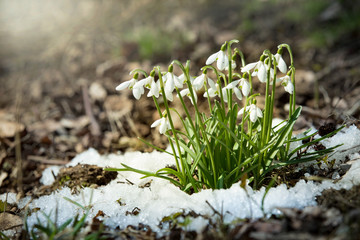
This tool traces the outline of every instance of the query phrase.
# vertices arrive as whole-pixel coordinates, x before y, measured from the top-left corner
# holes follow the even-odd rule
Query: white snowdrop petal
[[[250,121],[252,122],[256,122],[257,118],[256,111],[250,111]]]
[[[157,83],[154,81],[153,81],[151,85],[150,91],[152,95],[154,95],[157,99],[159,96],[159,92],[160,90]]]
[[[133,95],[138,101],[140,99],[142,92],[141,93],[141,88],[133,88]],[[144,91],[143,88],[142,90]]]
[[[245,66],[241,68],[241,72],[247,72],[251,70],[256,66],[258,62],[252,62],[254,63],[250,63]]]
[[[166,80],[165,87],[165,92],[168,93],[172,93],[175,88],[175,84],[173,80],[169,78],[167,82]]]
[[[240,80],[236,80],[228,84],[225,88],[228,89],[233,89],[234,88],[239,84]]]
[[[242,95],[239,89],[237,88],[235,88],[233,89],[236,96],[239,100],[242,100]]]
[[[197,90],[199,90],[203,87],[205,80],[205,75],[204,73],[202,74],[196,78],[195,79],[193,83],[193,87]]]
[[[167,125],[165,119],[163,118],[161,123],[159,129],[160,134],[164,134],[165,133],[167,129]]]
[[[277,66],[279,70],[283,73],[286,73],[287,71],[287,66],[281,55],[278,52],[275,56],[275,58],[277,62],[278,66]]]
[[[122,83],[116,87],[117,92],[118,91],[123,90],[129,87],[131,82],[131,81],[132,80],[128,81]]]
[[[224,51],[220,51],[218,55],[217,66],[218,69],[220,70],[224,70],[228,65],[229,61],[227,56],[225,52]]]
[[[183,81],[181,81],[178,77],[173,74],[172,75],[173,79],[176,87],[178,88],[182,88],[183,86]]]
[[[250,83],[244,79],[242,79],[240,84],[242,91],[242,92],[244,96],[248,96],[250,92]]]
[[[216,89],[216,87],[215,82],[211,79],[209,77],[207,81],[210,87],[210,88],[215,89]]]
[[[259,67],[257,76],[261,83],[262,82],[266,82],[267,80],[267,74],[265,64],[261,64]]]
[[[151,128],[153,128],[159,125],[161,121],[161,119],[159,119],[154,122],[153,123],[151,126]]]
[[[225,88],[223,88],[222,91],[223,99],[226,104],[228,102],[228,98],[227,93]]]
[[[218,57],[218,55],[220,51],[218,52],[217,52],[211,55],[206,61],[206,65],[209,65],[216,61],[216,60]]]
[[[262,118],[263,116],[262,112],[260,108],[256,107],[256,113],[257,117]]]
[[[294,87],[291,81],[289,81],[285,87],[285,89],[288,93],[293,94],[294,88]]]

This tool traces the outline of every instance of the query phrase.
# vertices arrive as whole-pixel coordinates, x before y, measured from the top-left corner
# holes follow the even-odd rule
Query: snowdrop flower
[[[134,88],[146,87],[146,88],[150,90],[148,94],[147,93],[147,97],[155,96],[157,99],[159,96],[160,90],[160,86],[159,82],[155,82],[154,77],[152,76],[150,76],[146,78],[141,80],[136,83],[135,82]]]
[[[166,131],[171,129],[171,127],[169,121],[166,117],[163,117],[159,119],[154,122],[151,126],[151,128],[153,128],[159,126],[159,130],[160,134],[164,134]]]
[[[247,97],[249,95],[250,91],[250,83],[244,78],[240,78],[242,79],[236,80],[227,85],[226,89],[235,89],[237,88],[233,88],[237,85],[239,85],[239,87],[242,91],[243,95]],[[237,96],[240,101],[242,98]],[[235,94],[237,94],[236,91]],[[239,93],[240,95],[242,94],[240,93]]]
[[[245,78],[241,78],[239,81],[239,86],[242,91],[243,95],[247,97],[249,95],[250,91],[250,84]]]
[[[263,116],[261,109],[256,106],[255,104],[251,104],[251,105],[246,107],[246,110],[243,107],[238,113],[238,117],[245,113],[243,112],[246,111],[248,111],[250,115],[250,121],[252,122],[256,122],[258,118],[262,118]]]
[[[188,96],[192,104],[194,105],[194,103],[191,96],[190,91],[188,88],[186,89],[184,89],[180,91],[180,94],[183,98],[185,95]],[[195,91],[194,90],[193,88],[193,93],[195,101],[195,105],[197,102],[197,95]]]
[[[182,81],[172,72],[167,72],[163,77],[165,85],[165,91],[168,95],[168,93],[172,93],[174,91],[175,87],[180,88],[184,87],[183,86],[183,81]]]
[[[221,50],[213,54],[207,59],[206,64],[206,65],[210,65],[214,62],[217,61],[217,68],[220,70],[224,70],[227,66],[228,68],[229,61],[228,56],[226,54],[225,50]]]
[[[207,92],[206,92],[202,95],[205,97],[213,97],[220,96],[220,87],[218,83],[215,84],[211,79],[208,79],[208,82],[210,87]],[[224,87],[222,90],[223,95],[226,95],[226,90]]]
[[[137,77],[139,75],[135,74],[133,78],[131,80],[127,81],[126,81],[122,83],[116,87],[116,90],[119,91],[123,90],[127,88],[132,90],[133,94],[134,97],[138,100],[139,100],[141,96],[144,92],[144,88],[143,85],[139,85],[135,86],[136,83],[138,82]]]
[[[147,97],[155,96],[157,98],[159,97],[160,89],[160,83],[159,81],[155,82],[154,79],[151,83],[150,88],[150,90],[148,94],[147,93]]]
[[[277,63],[277,66],[279,70],[283,73],[286,73],[287,71],[287,66],[280,53],[276,53],[274,56]]]
[[[193,83],[193,86],[196,91],[200,90],[204,85],[204,83],[209,81],[213,82],[213,80],[207,77],[208,76],[204,73],[203,72],[200,76],[196,77]]]
[[[281,85],[283,85],[286,92],[290,93],[288,94],[293,94],[294,88],[293,83],[291,81],[290,76],[286,75],[286,76],[280,78],[279,80],[281,81]]]
[[[181,82],[184,83],[185,83],[187,79],[185,77],[184,73],[182,74],[178,77]],[[190,76],[190,82],[192,85],[195,79],[193,78],[195,77]]]
[[[241,70],[243,73],[248,72],[253,69],[254,69],[252,76],[257,76],[261,83],[262,82],[266,82],[267,80],[267,71],[266,66],[264,62],[260,60],[260,61],[247,64],[247,65],[241,68]]]
[[[236,87],[240,81],[241,80],[237,80],[235,81],[234,81],[228,84],[224,89],[233,90],[233,91],[238,99],[241,100],[242,100],[242,95],[239,89],[239,88]],[[224,94],[223,97],[224,97],[224,101],[227,102],[227,94]]]

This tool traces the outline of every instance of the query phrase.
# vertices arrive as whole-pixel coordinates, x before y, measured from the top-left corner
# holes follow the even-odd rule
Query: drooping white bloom
[[[291,77],[287,75],[278,79],[281,81],[281,85],[284,86],[285,91],[291,94],[293,94],[294,88],[294,86],[290,78]]]
[[[149,89],[149,94],[148,92],[147,97],[155,96],[157,99],[159,96],[160,90],[160,86],[159,82],[155,82],[154,77],[150,76],[149,76],[146,78],[141,80],[136,83],[135,82],[134,88],[147,87],[145,88]]]
[[[130,79],[132,80],[126,81],[122,83],[116,87],[116,90],[119,91],[123,90],[127,88],[132,90],[133,94],[134,97],[138,100],[139,100],[141,96],[144,92],[144,88],[143,85],[141,85],[135,86],[138,81],[134,78]]]
[[[241,78],[239,81],[239,83],[240,89],[241,89],[244,96],[248,96],[250,92],[250,84],[245,78]]]
[[[238,116],[240,116],[245,113],[243,112],[246,111],[248,111],[250,115],[250,121],[252,122],[256,122],[258,118],[262,118],[263,116],[261,109],[256,106],[255,104],[251,104],[251,105],[246,107],[246,110],[243,108],[238,112]]]
[[[149,94],[148,92],[147,97],[155,96],[157,98],[159,97],[160,89],[160,83],[158,80],[157,82],[153,81],[151,83]]]
[[[187,79],[185,78],[185,74],[183,73],[178,77],[181,82],[184,83],[185,83]],[[195,79],[193,78],[195,77],[190,76],[190,82],[192,85]]]
[[[286,73],[287,71],[287,66],[281,55],[282,54],[276,53],[274,56],[277,63],[277,66],[279,70],[283,73]]]
[[[172,72],[168,72],[163,76],[163,80],[165,84],[165,92],[168,93],[172,93],[174,91],[175,87],[180,88],[184,87],[183,86],[183,81],[182,81]]]
[[[243,67],[241,69],[242,72],[249,72],[250,70],[254,70],[252,76],[257,76],[261,83],[262,82],[266,82],[267,80],[267,71],[265,63],[263,61],[260,61],[256,62],[250,63]]]
[[[191,94],[189,89],[187,88],[188,89],[184,89],[180,91],[180,94],[183,98],[185,95],[188,96],[192,104],[194,105],[193,98],[192,100]],[[197,102],[197,95],[195,91],[194,90],[193,88],[193,92],[195,103],[196,104]]]
[[[227,66],[228,68],[229,61],[228,57],[225,51],[221,50],[213,54],[207,59],[206,64],[206,65],[210,65],[214,62],[217,61],[217,68],[220,70],[224,70]]]
[[[240,78],[242,79],[236,80],[234,81],[229,84],[224,88],[229,89],[233,89],[234,91],[234,92],[239,100],[242,100],[241,94],[235,86],[237,86],[238,85],[240,89],[241,89],[244,96],[248,96],[250,92],[250,83],[244,78]]]
[[[238,99],[241,100],[242,100],[242,96],[240,91],[238,87],[236,86],[239,84],[240,80],[235,80],[237,81],[234,81],[230,83],[225,87],[224,88],[224,89],[233,90],[233,91]],[[227,102],[227,95],[225,91],[224,97],[224,101]]]
[[[151,128],[153,128],[159,126],[159,130],[160,134],[164,134],[166,131],[171,129],[171,126],[168,119],[165,117],[163,117],[159,119],[154,122],[151,126]]]
[[[209,78],[206,74],[202,73],[200,76],[196,77],[193,83],[193,88],[197,91],[201,89],[204,85],[205,82],[212,81],[213,83],[213,80]]]
[[[210,79],[208,79],[208,82],[210,87],[207,92],[206,92],[202,95],[205,97],[213,97],[220,96],[220,90],[221,90],[219,85],[217,82],[216,84]],[[225,96],[226,94],[226,89],[223,88],[222,90],[223,96],[225,92]]]

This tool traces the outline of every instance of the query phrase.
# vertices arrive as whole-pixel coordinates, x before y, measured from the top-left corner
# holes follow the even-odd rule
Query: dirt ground
[[[224,41],[236,38],[240,40],[239,48],[243,51],[248,62],[254,61],[265,48],[275,51],[278,44],[286,42],[293,46],[297,71],[297,103],[305,108],[296,126],[297,130],[328,123],[360,125],[360,38],[359,27],[344,33],[341,38],[331,38],[321,47],[309,43],[306,29],[311,28],[311,22],[296,24],[279,17],[271,17],[277,8],[258,7],[251,13],[243,13],[251,22],[247,23],[234,13],[234,8],[241,8],[233,0],[221,7],[211,0],[213,7],[204,7],[200,3],[195,5],[192,12],[188,1],[175,1],[157,9],[150,8],[151,2],[145,0],[141,3],[107,3],[80,1],[76,6],[66,1],[70,6],[69,11],[53,11],[52,20],[48,24],[58,23],[57,28],[47,28],[46,21],[31,27],[26,26],[26,16],[23,28],[7,24],[12,15],[7,15],[9,19],[1,18],[0,61],[0,193],[16,192],[19,197],[33,195],[42,190],[39,180],[44,169],[52,165],[64,165],[79,153],[91,147],[103,154],[120,151],[152,151],[136,138],[145,138],[160,147],[165,147],[166,141],[150,125],[157,118],[153,104],[145,97],[136,102],[130,92],[116,92],[115,87],[121,82],[130,79],[129,73],[132,69],[140,67],[148,71],[155,65],[161,65],[165,70],[172,59],[185,60],[191,58],[193,75],[197,75],[209,55],[217,50]],[[318,200],[319,206],[302,209],[281,209],[283,216],[256,220],[246,220],[231,227],[217,223],[210,225],[201,235],[174,227],[168,239],[360,239],[360,186],[354,186],[351,190],[325,191]],[[348,11],[346,3],[336,5],[339,1],[333,1],[312,19],[320,28],[326,28],[341,18],[343,12]],[[157,34],[164,36],[180,33],[175,39],[163,40],[162,46],[167,52],[160,51],[152,42],[142,42],[152,37],[147,31],[146,19],[151,19],[160,29]],[[155,239],[156,235],[144,226],[130,226],[119,231],[124,239]],[[283,117],[287,115],[285,104],[286,93],[278,95],[275,112],[276,117]],[[23,216],[16,208],[3,209],[13,215]],[[28,15],[37,14],[37,7],[29,4]],[[280,1],[280,5],[289,11],[294,7]],[[123,33],[131,31],[123,26],[133,27],[133,34],[128,37]],[[156,15],[157,11],[171,15],[168,22],[162,14]],[[76,13],[80,12],[78,19],[69,18]],[[46,16],[46,4],[42,2],[43,11]],[[137,37],[140,31],[149,35]],[[116,8],[122,13],[118,19]],[[20,8],[19,4],[6,7]]]

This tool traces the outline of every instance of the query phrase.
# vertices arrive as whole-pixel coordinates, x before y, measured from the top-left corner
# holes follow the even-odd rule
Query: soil
[[[80,165],[73,168],[65,168],[57,177],[57,182],[50,190],[43,187],[39,181],[43,170],[50,165],[64,165],[79,153],[91,147],[103,154],[121,151],[152,151],[136,137],[140,137],[161,148],[166,147],[166,139],[148,126],[158,118],[152,102],[144,97],[136,102],[129,91],[116,92],[115,87],[122,81],[129,80],[129,70],[139,67],[149,71],[153,65],[160,64],[165,70],[168,59],[165,55],[157,55],[146,61],[139,57],[140,48],[139,44],[126,41],[121,42],[118,47],[122,49],[122,57],[113,57],[106,48],[108,42],[99,40],[96,31],[82,38],[74,33],[72,40],[60,42],[39,53],[40,46],[36,46],[28,52],[17,49],[7,52],[1,52],[3,61],[0,67],[0,188],[0,193],[16,192],[19,196],[37,196],[48,193],[53,189],[66,185],[76,188],[75,186],[97,186],[106,184],[117,175],[113,172],[105,172],[96,166]],[[358,67],[360,63],[360,46],[357,40],[360,34],[354,31],[344,35],[340,42],[335,42],[325,48],[312,48],[304,50],[300,43],[305,39],[296,32],[296,27],[284,25],[282,30],[294,33],[283,38],[294,44],[297,73],[297,104],[304,106],[302,114],[294,128],[300,131],[314,125],[324,134],[333,129],[336,124],[354,124],[360,127],[360,73]],[[170,235],[163,239],[360,239],[360,189],[358,185],[349,190],[327,190],[317,199],[319,206],[302,209],[280,209],[284,216],[253,220],[246,219],[230,226],[220,222],[211,224],[200,234],[184,231],[174,223]],[[180,59],[192,57],[193,69],[200,69],[208,55],[218,48],[224,36],[231,38],[237,37],[236,30],[219,21],[211,31],[207,21],[199,21],[192,25],[197,34],[191,44],[180,46],[173,51],[171,59]],[[250,32],[247,38],[241,40],[241,48],[250,59],[261,50],[267,48],[274,50],[278,40],[283,34],[271,39],[271,32],[277,28],[275,23],[258,35]],[[113,240],[115,236],[127,239],[156,239],[156,234],[146,226],[140,225],[104,232],[103,236]],[[286,117],[285,105],[287,95],[283,92],[278,96],[275,112],[276,117]],[[24,216],[16,207],[7,205],[0,216],[0,226],[3,219],[11,219],[4,215]],[[291,185],[304,175],[290,174],[286,169],[282,181]],[[93,231],[97,230],[101,221],[94,221]],[[18,227],[20,219],[16,218],[14,227]],[[179,14],[180,21],[188,16]],[[206,108],[206,101],[199,106]],[[21,238],[28,239],[24,232]],[[263,35],[268,36],[264,42]],[[331,173],[323,173],[324,177]],[[112,29],[105,29],[111,33]]]

